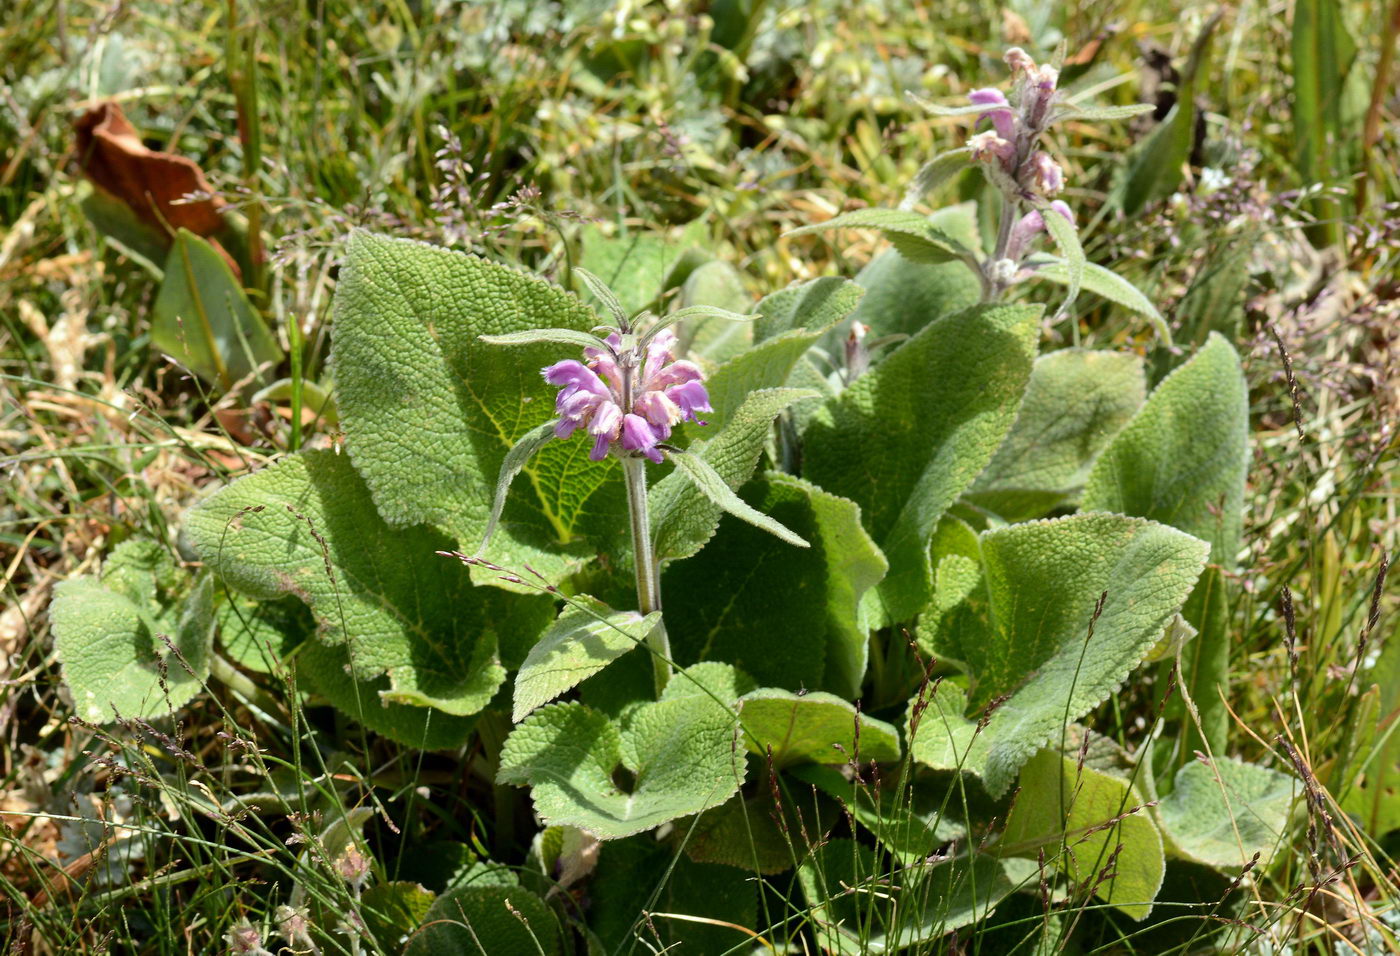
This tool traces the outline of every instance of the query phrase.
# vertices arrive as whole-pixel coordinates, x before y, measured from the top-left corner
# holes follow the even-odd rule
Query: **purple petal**
[[[698,381],[690,381],[667,389],[666,394],[680,409],[684,418],[692,421],[697,420],[695,413],[699,411],[712,411],[707,392],[703,385]]]
[[[992,88],[972,90],[969,95],[970,104],[995,107],[980,114],[979,119],[990,119],[998,135],[1003,139],[1012,140],[1015,135],[1015,124],[1014,117],[1004,94],[999,90]]]
[[[627,450],[649,452],[653,449],[659,439],[652,427],[645,419],[638,415],[629,413],[624,417],[622,427],[622,447]]]
[[[606,386],[593,371],[577,360],[565,360],[542,369],[543,376],[548,383],[560,386],[570,386],[574,388],[590,391],[602,396],[607,394]]]
[[[593,448],[590,451],[589,458],[594,461],[601,461],[607,457],[611,440],[608,435],[598,435],[595,439]]]
[[[580,426],[581,422],[575,419],[561,418],[555,424],[554,429],[555,437],[562,439],[568,439],[576,429]]]
[[[698,382],[702,377],[702,373],[698,367],[689,361],[681,360],[675,362],[658,372],[648,384],[650,388],[661,389],[694,381]]]
[[[597,407],[588,428],[589,433],[598,436],[603,436],[611,440],[617,437],[619,427],[622,423],[622,413],[616,404],[610,401],[603,401]]]
[[[1073,210],[1063,200],[1054,200],[1051,204],[1052,208],[1072,224],[1076,221]]]

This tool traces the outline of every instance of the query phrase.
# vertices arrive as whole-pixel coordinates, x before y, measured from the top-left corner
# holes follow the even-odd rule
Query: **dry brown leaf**
[[[106,101],[93,108],[76,122],[77,150],[81,169],[94,183],[127,205],[143,220],[169,235],[181,227],[208,238],[225,225],[222,212],[226,202],[213,194],[213,189],[197,164],[188,158],[147,148],[116,102]],[[193,193],[207,194],[208,198],[182,202],[183,197]]]

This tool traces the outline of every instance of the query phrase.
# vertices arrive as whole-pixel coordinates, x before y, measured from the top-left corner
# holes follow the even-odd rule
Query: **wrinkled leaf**
[[[1293,801],[1301,789],[1295,778],[1258,766],[1222,756],[1209,763],[1200,758],[1180,768],[1172,791],[1158,807],[1163,829],[1182,856],[1213,866],[1237,870],[1259,852],[1261,865],[1266,867],[1277,849],[1291,846],[1287,828]]]
[[[775,688],[765,688],[749,693],[740,699],[741,719],[746,732],[745,742],[751,752],[766,757],[770,751],[774,767],[781,768],[801,763],[844,764],[858,758],[862,761],[893,762],[899,759],[901,751],[897,729],[885,722],[859,714],[854,706],[839,697],[819,691],[801,695]]]

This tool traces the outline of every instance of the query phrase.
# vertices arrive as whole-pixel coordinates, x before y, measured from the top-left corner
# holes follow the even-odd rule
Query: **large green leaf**
[[[471,256],[418,243],[355,232],[336,291],[333,361],[337,399],[350,455],[373,495],[376,508],[392,528],[429,524],[441,529],[458,548],[473,549],[482,540],[503,458],[521,437],[552,417],[555,390],[541,379],[540,368],[577,354],[557,345],[502,346],[484,343],[478,338],[549,327],[588,331],[599,321],[577,298],[533,276]],[[550,442],[533,457],[511,489],[501,525],[486,556],[517,571],[526,563],[556,581],[620,536],[625,524],[625,500],[616,461],[590,462],[588,441],[577,435],[573,440]],[[473,572],[496,585],[509,586],[492,573]]]
[[[1087,479],[1094,459],[1144,402],[1145,384],[1141,360],[1134,354],[1065,348],[1042,356],[1035,361],[1020,412],[1004,443],[968,493],[970,499],[1011,522],[1042,516],[1054,506],[1071,501]]]
[[[782,293],[772,321],[765,326],[768,334],[749,349],[720,366],[705,382],[714,411],[705,418],[714,426],[724,427],[753,391],[785,386],[795,367],[815,342],[845,316],[857,293],[846,284],[837,287],[823,286],[820,291],[814,289],[794,300]],[[769,306],[766,298],[756,308],[762,310]]]
[[[1005,792],[1020,767],[1038,748],[1110,695],[1147,655],[1181,607],[1205,564],[1206,544],[1181,532],[1146,520],[1106,514],[1083,514],[1016,525],[981,534],[983,581],[956,629],[940,630],[936,652],[966,663],[974,678],[971,704],[980,710],[995,698],[1010,695],[996,708],[983,732],[988,737],[984,781],[993,795]],[[1102,613],[1094,621],[1095,607],[1103,595]]]
[[[208,673],[213,621],[213,591],[210,579],[204,578],[183,598],[172,593],[173,566],[165,550],[151,542],[131,541],[119,547],[107,562],[100,579],[80,578],[58,583],[49,613],[62,673],[80,717],[93,722],[107,722],[117,718],[146,718],[168,714],[190,700],[201,688]]]
[[[990,461],[1014,421],[1033,363],[1040,309],[1028,306],[993,305],[976,307],[934,322],[824,407],[812,419],[805,434],[804,475],[828,491],[854,500],[861,508],[863,523],[889,560],[890,572],[879,588],[883,623],[909,620],[927,603],[932,582],[927,549],[941,516]]]
[[[885,722],[860,714],[852,704],[831,694],[817,691],[802,695],[775,688],[762,688],[740,698],[740,713],[745,732],[745,742],[751,752],[765,757],[770,754],[774,766],[780,768],[802,763],[844,764],[853,760],[887,762],[897,761],[901,753],[897,729]]]
[[[439,897],[426,912],[422,926],[410,939],[403,956],[553,956],[562,952],[561,928],[553,910],[535,894],[518,886],[490,886],[472,885],[451,890]]]
[[[688,452],[702,458],[724,481],[731,490],[736,490],[750,479],[771,432],[773,419],[794,402],[816,394],[808,390],[780,388],[751,392],[724,428],[709,441],[692,443]],[[700,491],[685,473],[678,470],[666,476],[651,489],[648,500],[656,560],[665,561],[687,557],[699,551],[714,534],[723,513],[721,507]]]
[[[1081,893],[1086,890],[1139,921],[1148,916],[1165,874],[1163,841],[1147,807],[1126,779],[1106,773],[1049,749],[1041,751],[1021,769],[1018,793],[999,845],[1003,854],[1046,859],[1067,873]]]
[[[1238,869],[1259,853],[1262,866],[1267,866],[1275,851],[1289,843],[1287,825],[1292,804],[1300,789],[1295,778],[1259,766],[1228,758],[1220,757],[1208,762],[1204,758],[1185,765],[1176,775],[1173,791],[1160,803],[1159,812],[1165,832],[1182,856],[1217,867]]]
[[[257,371],[263,364],[280,362],[282,350],[246,296],[241,285],[226,261],[207,241],[181,227],[166,258],[164,278],[152,311],[151,342],[206,381],[226,390]]]
[[[736,720],[732,709],[741,691],[730,667],[717,673],[712,664],[675,675],[661,699],[632,711],[624,727],[581,703],[554,703],[535,712],[513,730],[502,749],[498,782],[530,787],[536,813],[549,825],[572,825],[607,840],[624,837],[724,803],[742,784],[746,769],[741,751],[735,751]],[[691,678],[703,680],[717,698],[696,690]],[[616,779],[623,768],[634,777],[626,789]]]
[[[793,477],[771,473],[744,489],[749,503],[807,539],[812,547],[800,550],[760,530],[726,516],[715,537],[698,556],[671,565],[662,573],[667,625],[674,653],[679,661],[722,660],[736,664],[764,684],[793,690],[824,689],[849,697],[858,694],[867,659],[867,628],[858,610],[862,596],[881,579],[886,562],[862,527],[857,506]]]
[[[898,334],[914,335],[934,321],[977,303],[981,295],[981,285],[976,275],[961,261],[933,265],[911,261],[896,250],[889,250],[876,257],[861,270],[854,281],[866,291],[853,315],[853,319],[869,326],[874,337]],[[969,203],[938,211],[929,218],[930,224],[970,248],[976,248],[978,241],[975,208]]]
[[[294,595],[311,607],[320,628],[317,640],[345,645],[357,679],[365,681],[387,674],[388,686],[380,694],[384,701],[435,707],[455,715],[473,714],[486,704],[505,678],[505,665],[520,661],[552,614],[549,600],[474,587],[462,566],[434,552],[451,548],[452,540],[429,528],[392,528],[379,518],[368,490],[345,456],[321,449],[301,453],[231,484],[189,512],[185,528],[196,550],[221,581],[262,601]]]
[[[529,713],[602,670],[619,657],[641,644],[662,616],[657,612],[644,616],[636,612],[616,612],[587,595],[572,599],[558,618],[531,649],[515,679],[513,719],[518,722]]]
[[[754,323],[754,340],[760,342],[795,329],[813,329],[829,327],[845,318],[856,308],[864,294],[864,289],[852,281],[836,277],[823,277],[795,284],[764,297],[754,309],[759,316]]]
[[[824,952],[855,956],[901,952],[920,943],[931,943],[958,928],[985,918],[1014,888],[1001,863],[987,854],[976,854],[904,869],[897,873],[882,872],[870,848],[843,838],[824,842],[798,870],[799,882],[810,909],[818,941]]]
[[[598,865],[590,885],[591,907],[588,913],[589,928],[598,935],[608,953],[672,952],[678,954],[721,954],[754,940],[749,934],[738,929],[758,926],[758,898],[752,872],[734,866],[692,861],[680,850],[645,835],[607,843],[600,850]],[[700,817],[700,827],[714,814],[724,811],[714,810]]]
[[[1118,433],[1097,460],[1087,481],[1082,508],[1146,517],[1178,528],[1211,543],[1211,562],[1233,569],[1240,546],[1244,487],[1249,454],[1248,443],[1249,428],[1247,387],[1234,348],[1221,336],[1213,333],[1204,348],[1160,383],[1134,418]]]
[[[968,708],[967,694],[962,688],[947,679],[935,684],[922,700],[916,698],[910,703],[909,716],[919,713],[918,725],[906,728],[911,754],[915,761],[936,770],[963,771],[981,775],[985,773],[990,738],[978,724],[964,716]]]

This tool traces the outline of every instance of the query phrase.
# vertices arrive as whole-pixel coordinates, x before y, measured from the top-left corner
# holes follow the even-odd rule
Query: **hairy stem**
[[[629,509],[639,611],[644,615],[661,610],[659,573],[652,545],[647,500],[645,462],[639,458],[625,456],[622,460]],[[646,639],[653,652],[658,697],[671,677],[669,640],[663,622],[659,622]]]

